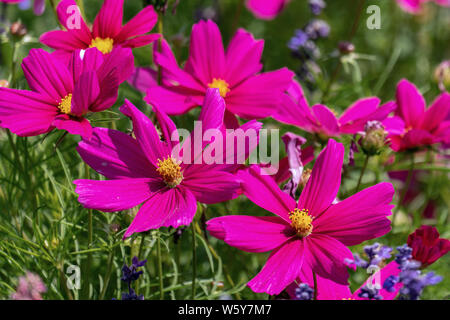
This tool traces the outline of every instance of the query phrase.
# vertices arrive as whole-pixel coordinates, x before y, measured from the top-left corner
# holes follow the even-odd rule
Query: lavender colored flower
[[[379,293],[379,289],[377,288],[371,288],[366,285],[366,286],[361,287],[360,291],[358,295],[359,297],[371,300],[382,300],[383,298]]]
[[[312,39],[324,38],[328,36],[330,32],[330,26],[324,21],[319,19],[315,19],[308,23],[308,24],[305,28],[305,32],[311,40]]]
[[[383,246],[378,243],[374,243],[373,245],[366,246],[365,245],[364,250],[369,259],[369,266],[371,265],[378,266],[383,260],[388,259],[392,256],[391,255],[392,248],[385,246]]]
[[[404,300],[418,300],[420,297],[425,287],[430,285],[434,285],[442,281],[442,276],[437,276],[432,272],[422,275],[420,270],[405,270],[400,273],[399,277],[399,281],[403,283],[403,287],[400,289],[399,294],[400,294],[399,299]]]
[[[313,300],[314,296],[314,289],[312,289],[309,285],[305,283],[301,283],[295,290],[295,295],[297,300]]]
[[[394,292],[395,290],[394,286],[399,282],[399,277],[397,276],[391,275],[384,281],[383,285],[383,289],[384,289],[389,292]]]
[[[397,247],[398,254],[396,255],[395,260],[399,265],[400,270],[402,265],[402,264],[408,260],[410,260],[412,257],[412,248],[411,248],[406,244],[405,244],[402,246]]]
[[[309,38],[307,34],[302,30],[300,29],[296,29],[294,35],[288,43],[288,46],[291,50],[296,51],[300,49],[300,48],[304,46]]]
[[[19,278],[19,283],[16,292],[10,297],[14,300],[42,300],[41,294],[47,291],[46,287],[39,276],[31,272],[27,272],[26,275]]]
[[[319,15],[326,6],[326,5],[325,1],[321,0],[309,0],[309,6],[311,10],[311,12],[315,15]]]
[[[129,293],[122,293],[122,300],[144,300],[144,296],[142,295],[137,295],[134,289],[130,288],[129,291]]]

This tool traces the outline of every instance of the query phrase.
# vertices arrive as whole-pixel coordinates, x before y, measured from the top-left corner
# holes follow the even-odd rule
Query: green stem
[[[196,238],[195,225],[196,224],[192,223],[192,231],[192,257],[193,255],[192,262],[193,266],[192,279],[192,300],[195,300],[196,288],[196,278],[197,274],[196,265]]]
[[[357,185],[355,192],[356,193],[358,192],[362,181],[362,179],[366,170],[369,160],[370,156],[368,155],[367,154],[361,171]]]
[[[86,277],[84,289],[84,294],[87,299],[89,298],[89,284],[90,272],[92,261],[92,252],[88,251],[87,261],[86,262],[85,277]],[[87,249],[89,249],[93,241],[93,222],[92,209],[88,209],[88,242]],[[86,179],[90,179],[90,174],[89,167],[85,162],[85,175]]]
[[[163,300],[164,298],[164,294],[163,277],[162,264],[161,249],[161,245],[160,234],[158,234],[157,243],[157,254],[158,272],[159,278],[160,296],[160,300]]]
[[[392,220],[392,223],[395,224],[397,214],[404,200],[408,190],[410,184],[412,180],[415,162],[414,164],[414,153],[411,153],[410,158],[410,166],[408,172],[407,178],[406,180],[400,196],[399,201],[396,208],[395,209]]]
[[[114,254],[114,248],[112,248],[110,253],[108,257],[107,270],[107,272],[104,279],[104,285],[102,289],[101,293],[99,297],[99,300],[103,300],[105,296],[110,280],[112,274],[112,270]]]

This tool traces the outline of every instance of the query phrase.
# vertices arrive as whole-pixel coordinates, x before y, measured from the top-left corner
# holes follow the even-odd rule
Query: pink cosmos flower
[[[414,85],[403,78],[398,84],[396,94],[396,101],[397,107],[395,117],[386,119],[383,124],[397,122],[401,124],[401,130],[389,133],[387,137],[391,143],[391,148],[395,151],[402,151],[443,142],[450,142],[450,122],[446,118],[450,111],[450,94],[445,92],[438,96],[431,106],[426,110],[426,103],[423,97]]]
[[[294,75],[291,71],[285,68],[276,71],[261,73],[262,65],[260,61],[264,44],[264,40],[255,40],[252,35],[243,29],[239,29],[231,41],[226,51],[223,47],[222,38],[218,26],[212,21],[207,21],[201,21],[193,26],[190,45],[190,55],[183,69],[179,68],[173,55],[169,50],[164,50],[160,53],[155,53],[155,63],[162,68],[163,78],[163,86],[152,86],[148,91],[145,100],[151,104],[157,106],[168,114],[173,115],[180,115],[201,104],[207,88],[219,88],[221,96],[225,99],[228,112],[226,116],[227,126],[237,126],[237,121],[232,114],[249,119],[259,119],[272,115],[281,101],[283,92],[287,89]]]
[[[422,12],[423,4],[431,1],[438,5],[446,7],[450,7],[450,0],[396,0],[399,6],[405,11],[414,14],[418,14]]]
[[[285,7],[291,0],[246,0],[246,5],[249,10],[258,18],[266,20],[271,20],[275,18]]]
[[[117,47],[109,56],[103,56],[97,49],[79,50],[74,52],[68,66],[58,59],[42,49],[31,49],[28,57],[23,60],[22,67],[31,91],[5,88],[0,88],[0,126],[9,129],[14,133],[20,136],[34,136],[50,132],[54,129],[66,130],[72,134],[80,135],[85,138],[90,138],[93,129],[86,117],[90,112],[99,112],[112,107],[117,98],[119,85],[128,78],[134,68],[134,60],[130,49]]]
[[[45,10],[45,0],[34,0],[33,5],[33,10],[36,15],[42,15]],[[0,2],[5,3],[15,4],[20,3],[24,3],[28,1],[26,0],[0,0]]]
[[[40,41],[46,45],[56,50],[55,54],[67,58],[74,50],[95,47],[104,54],[108,54],[117,46],[132,48],[144,46],[159,38],[158,34],[145,34],[152,30],[157,21],[157,15],[152,6],[147,6],[126,24],[122,26],[123,10],[123,0],[105,0],[101,9],[96,17],[91,31],[81,16],[81,14],[74,0],[62,0],[57,7],[57,12],[60,22],[66,30],[58,30],[45,33],[40,37]]]
[[[239,175],[245,195],[255,204],[277,215],[273,217],[229,216],[215,218],[207,221],[207,228],[213,236],[241,250],[252,252],[263,252],[272,251],[265,265],[257,276],[247,284],[254,292],[265,292],[272,295],[278,294],[297,278],[301,282],[314,283],[314,273],[318,281],[324,279],[344,285],[348,284],[348,275],[345,259],[352,259],[353,255],[346,246],[356,245],[366,240],[382,236],[391,229],[388,217],[391,213],[394,190],[390,183],[381,183],[366,189],[340,202],[333,204],[339,188],[344,154],[344,146],[330,138],[327,146],[319,155],[312,171],[311,176],[302,192],[298,203],[286,193],[282,192],[271,177],[260,175],[257,170],[242,171]]]
[[[354,134],[364,131],[364,127],[367,122],[375,120],[380,121],[384,120],[395,108],[395,104],[392,102],[387,103],[379,107],[380,101],[377,97],[366,98],[358,100],[352,105],[338,118],[336,116],[334,112],[324,105],[319,104],[309,107],[302,89],[298,82],[292,81],[287,94],[285,94],[277,112],[273,117],[277,120],[287,124],[296,126],[306,131],[326,137],[335,137],[344,134]]]
[[[135,233],[163,227],[189,225],[195,214],[198,202],[209,204],[225,201],[234,197],[239,184],[238,178],[229,172],[236,166],[223,164],[184,164],[173,151],[177,146],[170,138],[178,132],[174,124],[165,113],[154,107],[155,112],[162,132],[162,141],[152,122],[127,100],[120,111],[132,119],[136,139],[119,131],[96,127],[91,141],[81,141],[77,149],[83,160],[99,173],[110,179],[105,181],[87,180],[75,180],[76,190],[84,207],[108,212],[112,212],[130,209],[142,203],[143,204],[123,237],[128,237]],[[204,128],[219,129],[223,124],[223,117],[226,106],[217,89],[212,89],[207,92],[200,117]],[[259,130],[261,124],[254,121],[243,126],[242,130],[254,129]],[[199,151],[204,155],[208,147]]]

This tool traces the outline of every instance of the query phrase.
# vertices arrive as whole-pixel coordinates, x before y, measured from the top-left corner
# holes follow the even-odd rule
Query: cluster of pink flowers
[[[207,222],[207,229],[211,235],[238,249],[249,252],[271,252],[262,270],[247,284],[253,291],[277,295],[297,281],[317,288],[319,299],[350,298],[346,259],[354,259],[349,247],[384,235],[391,230],[392,201],[395,191],[391,183],[383,182],[367,188],[345,199],[337,199],[345,155],[344,145],[336,141],[344,135],[364,134],[368,122],[379,122],[386,132],[387,142],[395,153],[441,143],[450,144],[450,95],[444,91],[427,109],[424,98],[413,84],[402,79],[397,87],[396,100],[383,103],[376,96],[358,99],[339,116],[330,108],[322,104],[309,105],[300,85],[294,78],[294,73],[286,68],[262,73],[261,59],[264,43],[245,30],[239,28],[225,50],[219,28],[213,21],[200,21],[192,27],[188,61],[181,67],[167,42],[157,34],[149,34],[158,19],[152,6],[148,6],[127,23],[122,26],[123,0],[105,0],[91,28],[81,19],[79,28],[70,28],[67,8],[77,4],[72,0],[62,0],[57,9],[58,17],[65,30],[50,31],[40,37],[40,42],[55,50],[51,53],[40,49],[32,49],[21,65],[30,90],[0,87],[0,126],[20,136],[37,136],[58,129],[81,137],[77,150],[83,161],[108,180],[79,179],[74,181],[79,202],[86,208],[109,212],[128,210],[140,206],[124,237],[162,227],[179,227],[191,224],[197,209],[197,203],[212,204],[231,200],[242,194],[259,207],[274,214],[269,216],[232,215],[213,218]],[[242,166],[237,164],[187,164],[174,155],[175,144],[172,138],[179,133],[170,116],[184,114],[199,106],[203,130],[215,129],[225,133],[228,128],[259,131],[263,125],[257,120],[269,117],[311,133],[325,145],[302,184],[303,166],[315,158],[311,149],[302,149],[303,138],[290,134],[285,137],[289,156],[282,160],[284,170],[274,178],[262,174],[263,165]],[[91,126],[90,115],[111,108],[118,98],[119,85],[131,77],[146,94],[144,100],[151,105],[156,124],[127,99],[119,111],[132,121],[133,135],[121,131]],[[415,257],[429,264],[435,261],[449,246],[430,236],[424,228],[410,238]],[[132,48],[155,43],[154,61],[159,70],[135,68]],[[248,0],[246,5],[262,18],[273,18],[290,1],[266,1]],[[294,174],[302,192],[297,200],[294,193],[280,189],[279,183]],[[421,1],[398,1],[416,10]],[[201,150],[193,150],[194,159],[208,151],[206,143]],[[393,275],[392,265],[384,268],[383,275]],[[246,159],[252,152],[250,148],[244,151]],[[435,241],[430,244],[422,238],[431,238]],[[31,293],[32,298],[40,298],[39,293]],[[240,118],[250,120],[241,125]],[[444,1],[435,1],[442,5],[449,4]],[[227,158],[224,151],[218,157]],[[20,286],[26,286],[22,278]]]

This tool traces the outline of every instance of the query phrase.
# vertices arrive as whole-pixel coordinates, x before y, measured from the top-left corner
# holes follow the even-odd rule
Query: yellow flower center
[[[219,89],[220,93],[220,94],[224,99],[230,90],[229,85],[226,81],[221,79],[213,78],[213,81],[210,83],[208,85],[209,88],[215,88]]]
[[[97,37],[94,39],[92,39],[92,41],[89,47],[90,48],[96,48],[101,52],[104,54],[106,54],[110,53],[113,49],[114,40],[108,37],[109,38],[103,38]]]
[[[180,184],[183,179],[183,175],[181,171],[181,167],[179,165],[171,156],[166,159],[162,160],[158,159],[158,167],[156,170],[160,175],[168,187],[173,188]]]
[[[308,209],[304,209],[300,210],[297,208],[295,209],[289,213],[289,217],[291,221],[291,226],[296,230],[297,234],[298,235],[303,238],[311,234],[313,227],[312,223],[313,219],[309,214],[309,210]]]
[[[69,94],[61,100],[58,106],[58,107],[62,113],[69,114],[69,115],[71,114],[71,110],[72,94]]]

